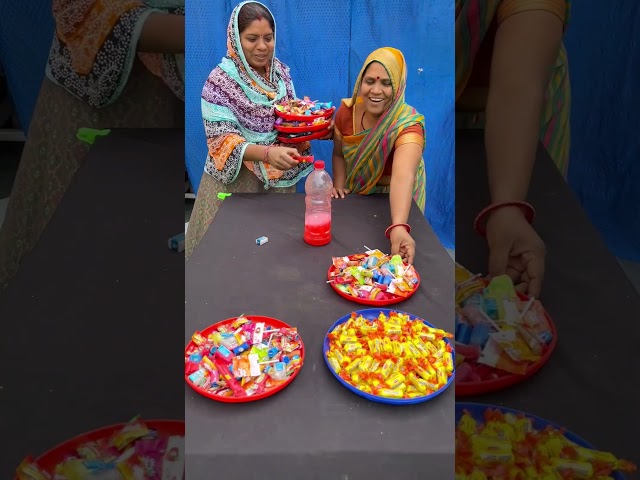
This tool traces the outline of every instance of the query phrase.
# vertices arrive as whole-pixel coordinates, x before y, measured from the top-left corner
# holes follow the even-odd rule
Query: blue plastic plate
[[[498,406],[478,403],[456,402],[455,407],[455,421],[457,425],[466,409],[477,422],[484,422],[484,412],[488,409],[496,409],[504,413],[511,413],[515,415],[522,415],[532,420],[533,428],[537,430],[543,430],[547,425],[560,430],[565,428],[555,423],[527,413],[512,409]],[[595,449],[595,447],[581,438],[565,429],[564,435],[567,439],[584,448]],[[616,480],[626,480],[621,472],[613,472],[612,477]]]
[[[351,312],[335,322],[329,329],[323,343],[323,356],[326,364],[329,370],[340,383],[348,389],[358,395],[375,402],[394,405],[404,405],[422,403],[430,400],[437,396],[447,389],[454,380],[455,376],[455,370],[445,385],[439,390],[431,394],[420,397],[405,399],[394,399],[382,397],[366,393],[354,387],[344,380],[336,373],[328,362],[327,353],[329,346],[328,334],[337,326],[348,321],[351,317]],[[411,320],[417,320],[421,321],[428,326],[434,328],[438,328],[423,319],[402,311],[395,309],[372,308],[354,311],[357,315],[361,315],[368,320],[376,320],[381,312],[388,317],[393,312],[408,315]],[[455,366],[455,352],[452,350],[454,364]],[[449,339],[444,340],[451,346]]]

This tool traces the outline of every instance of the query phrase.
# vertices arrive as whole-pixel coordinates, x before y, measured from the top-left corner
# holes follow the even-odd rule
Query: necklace
[[[366,130],[364,126],[364,117],[366,113],[366,109],[363,113],[361,120],[361,124],[362,130]]]

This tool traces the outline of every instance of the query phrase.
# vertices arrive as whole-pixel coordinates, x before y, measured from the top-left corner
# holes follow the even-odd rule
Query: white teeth
[[[384,100],[382,99],[376,99],[370,98],[371,101],[378,103],[378,102],[382,102]]]

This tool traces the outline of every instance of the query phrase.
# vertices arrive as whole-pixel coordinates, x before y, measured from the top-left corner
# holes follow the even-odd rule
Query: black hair
[[[239,33],[242,33],[253,21],[265,18],[269,23],[275,35],[275,22],[270,12],[262,5],[258,3],[248,3],[241,8],[238,15],[238,23]]]

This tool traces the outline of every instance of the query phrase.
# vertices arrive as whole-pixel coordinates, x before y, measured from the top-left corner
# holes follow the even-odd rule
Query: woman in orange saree
[[[405,102],[406,78],[407,74],[406,63],[401,51],[386,46],[376,50],[367,57],[359,75],[351,98],[342,100],[335,119],[333,163],[334,198],[344,198],[345,194],[353,193],[365,195],[377,193],[388,193],[390,198],[391,224],[385,233],[391,241],[391,254],[399,254],[411,264],[415,253],[415,242],[410,234],[411,228],[407,222],[413,200],[424,214],[426,198],[426,179],[423,155],[425,144],[425,117]]]

